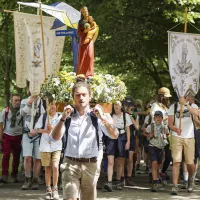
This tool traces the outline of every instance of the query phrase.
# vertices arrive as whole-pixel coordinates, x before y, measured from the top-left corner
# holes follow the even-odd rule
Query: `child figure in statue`
[[[94,43],[97,37],[96,33],[97,34],[98,34],[97,31],[98,26],[97,25],[92,16],[89,16],[88,19],[88,23],[85,23],[84,26],[84,30],[85,28],[84,32],[88,34],[87,35],[85,39],[84,44],[86,44],[90,42],[90,40],[93,40]]]
[[[98,33],[98,27],[91,16],[90,17],[88,11],[87,7],[83,7],[81,10],[81,18],[79,21],[78,28],[79,44],[78,61],[76,74],[83,74],[86,76],[84,77],[93,76],[94,74],[94,41],[96,40]]]

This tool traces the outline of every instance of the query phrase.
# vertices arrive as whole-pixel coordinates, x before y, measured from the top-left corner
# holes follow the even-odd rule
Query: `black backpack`
[[[63,154],[67,146],[68,134],[69,129],[71,122],[71,118],[67,118],[65,121],[65,129],[66,127],[65,132],[65,137],[63,137],[63,143],[62,152]],[[100,141],[99,143],[98,127],[98,118],[92,114],[92,113],[91,111],[90,115],[92,123],[92,124],[95,128],[96,137],[98,149],[99,151],[99,145]]]

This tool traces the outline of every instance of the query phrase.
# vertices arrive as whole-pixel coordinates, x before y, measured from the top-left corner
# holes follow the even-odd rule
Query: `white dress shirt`
[[[101,155],[103,147],[102,142],[103,133],[108,136],[111,137],[107,131],[107,130],[103,123],[98,118],[98,126],[99,146],[99,150],[98,148],[95,128],[92,124],[91,116],[90,115],[90,111],[88,111],[85,115],[81,116],[80,116],[78,112],[71,117],[71,121],[70,126],[68,132],[67,146],[65,150],[65,156],[67,156],[77,158],[86,158],[99,157],[99,152]],[[65,125],[62,131],[62,137],[65,133]]]

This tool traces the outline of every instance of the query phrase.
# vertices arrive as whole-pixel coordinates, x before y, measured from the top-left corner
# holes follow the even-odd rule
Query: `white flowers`
[[[95,75],[89,78],[88,81],[91,87],[93,93],[92,98],[92,102],[97,102],[112,103],[118,100],[122,101],[125,98],[127,91],[126,87],[123,81],[121,81],[119,77],[108,74],[95,74]],[[55,101],[60,102],[67,102],[71,103],[73,102],[72,93],[72,89],[75,83],[76,77],[75,73],[73,72],[68,73],[64,71],[60,71],[57,76],[49,76],[48,78],[42,86],[41,91],[41,96],[43,97],[47,97]]]

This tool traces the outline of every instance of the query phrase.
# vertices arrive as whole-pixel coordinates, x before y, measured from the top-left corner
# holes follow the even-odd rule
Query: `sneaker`
[[[194,182],[192,178],[189,180],[188,181],[188,186],[187,190],[189,193],[193,192],[194,184]]]
[[[116,183],[116,190],[123,190],[123,188],[120,182],[118,183]]]
[[[28,190],[31,186],[31,177],[25,177],[25,181],[21,189],[24,190]]]
[[[188,187],[188,181],[184,181],[182,187],[181,185],[181,189],[187,189]]]
[[[13,183],[19,183],[19,179],[18,181],[17,176],[11,176],[11,178],[10,182]]]
[[[167,185],[166,175],[161,173],[159,174],[160,180],[162,185]]]
[[[59,200],[58,188],[56,188],[58,187],[54,188],[52,192],[53,200]]]
[[[108,182],[104,184],[104,190],[110,192],[112,192],[112,182]]]
[[[177,195],[178,193],[178,185],[173,185],[171,192],[171,195]]]
[[[126,185],[129,186],[134,186],[135,185],[131,177],[127,177],[126,181]]]
[[[40,185],[44,185],[45,183],[45,181],[43,177],[38,177],[38,184]]]
[[[0,178],[0,182],[4,183],[8,183],[8,177],[7,176],[3,176]]]
[[[45,200],[51,200],[52,198],[52,193],[51,189],[48,189],[47,191],[46,189]]]
[[[151,192],[157,192],[158,188],[158,184],[156,183],[155,183],[152,185]]]
[[[32,179],[32,190],[38,190],[39,186],[38,179],[39,178],[35,177]]]

